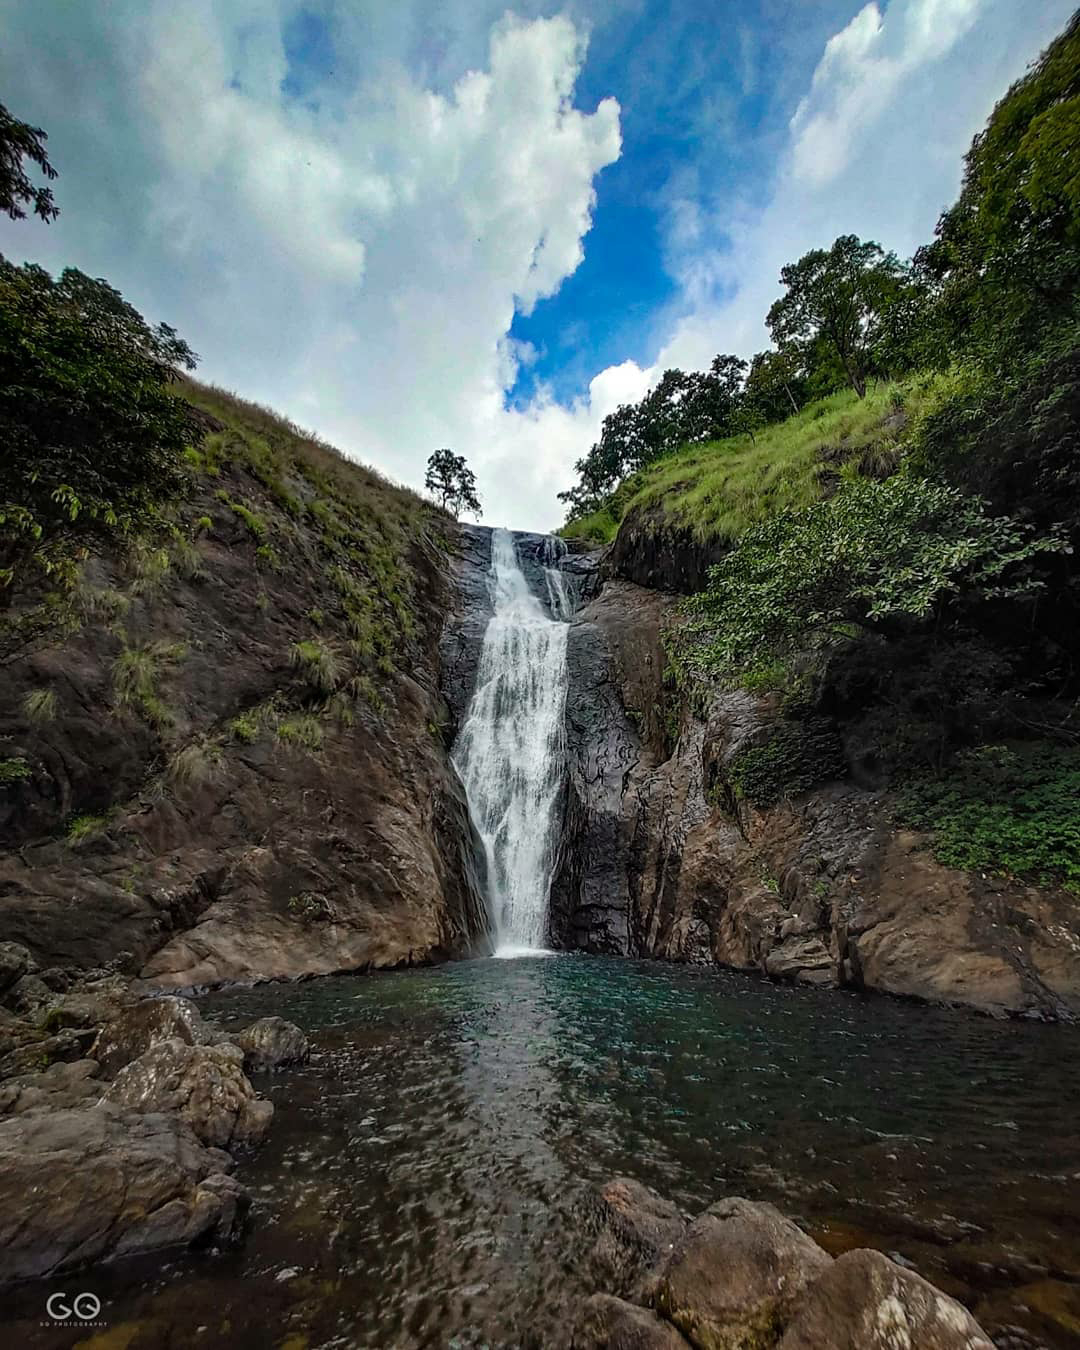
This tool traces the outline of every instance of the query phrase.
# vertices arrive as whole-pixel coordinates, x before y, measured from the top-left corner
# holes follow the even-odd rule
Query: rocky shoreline
[[[993,1343],[963,1306],[908,1268],[871,1249],[854,1249],[835,1259],[773,1206],[736,1197],[722,1199],[691,1220],[651,1189],[621,1177],[608,1184],[600,1194],[594,1219],[597,1232],[594,1261],[605,1290],[588,1297],[580,1307],[571,1344],[577,1350],[791,1350],[993,1350]]]
[[[306,1060],[308,1040],[297,1027],[276,1017],[262,1018],[233,1038],[205,1022],[193,1002],[173,996],[140,998],[120,976],[94,971],[60,991],[50,988],[25,948],[7,941],[0,950],[0,1283],[32,1278],[161,1249],[230,1240],[239,1234],[250,1199],[233,1175],[236,1153],[259,1145],[271,1124],[274,1105],[260,1097],[248,1076]]]

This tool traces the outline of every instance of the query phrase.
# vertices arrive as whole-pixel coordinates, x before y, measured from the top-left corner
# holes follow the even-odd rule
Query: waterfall
[[[464,784],[470,811],[486,852],[489,903],[498,957],[543,949],[565,756],[563,719],[566,694],[567,620],[573,615],[573,597],[557,567],[559,540],[547,544],[543,565],[552,618],[548,617],[522,570],[512,534],[502,529],[493,531],[489,580],[494,610],[484,635],[476,686],[452,758]]]

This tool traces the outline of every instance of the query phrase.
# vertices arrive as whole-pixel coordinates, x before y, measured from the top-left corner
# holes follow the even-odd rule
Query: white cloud
[[[733,197],[711,201],[695,173],[673,183],[667,261],[682,288],[677,318],[665,321],[653,369],[626,362],[598,372],[580,401],[562,407],[543,388],[524,409],[505,406],[515,370],[536,353],[507,337],[514,315],[554,292],[583,260],[598,173],[620,155],[619,107],[613,98],[582,112],[571,101],[585,52],[582,30],[568,19],[497,18],[503,0],[334,5],[325,0],[123,0],[75,8],[0,0],[6,43],[5,102],[50,130],[63,214],[55,226],[0,223],[0,249],[57,268],[69,263],[112,280],[148,316],[173,322],[203,355],[203,374],[306,422],[359,458],[417,486],[430,450],[448,444],[476,464],[488,520],[521,528],[549,528],[560,518],[555,498],[609,410],[640,396],[665,365],[703,366],[718,349],[751,353],[767,341],[761,324],[782,263],[846,230],[877,238],[903,252],[925,238],[958,184],[961,154],[996,97],[1068,16],[1068,0],[893,0],[884,12],[870,3],[829,42],[792,122],[790,144],[763,211]],[[317,72],[303,98],[287,97],[286,24],[303,9],[324,15],[335,41],[335,69]]]

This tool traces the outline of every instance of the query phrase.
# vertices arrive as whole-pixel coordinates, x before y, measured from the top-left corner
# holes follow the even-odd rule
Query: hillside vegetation
[[[784,292],[766,318],[777,347],[746,363],[722,355],[697,376],[670,370],[641,403],[616,410],[578,469],[563,535],[611,545],[608,566],[630,580],[688,593],[668,638],[669,682],[699,709],[717,688],[738,686],[769,696],[773,728],[727,766],[730,791],[760,807],[845,775],[873,790],[894,789],[896,820],[926,832],[942,860],[963,866],[1080,886],[1080,816],[1075,805],[1080,752],[1080,181],[1075,125],[1080,99],[1080,16],[1076,16],[1036,65],[1005,95],[968,153],[961,197],[940,219],[934,239],[908,262],[848,235],[782,269]]]

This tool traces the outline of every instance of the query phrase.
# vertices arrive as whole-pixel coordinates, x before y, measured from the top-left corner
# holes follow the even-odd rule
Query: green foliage
[[[124,648],[113,663],[113,683],[117,706],[135,708],[155,727],[162,729],[171,724],[171,716],[159,696],[157,690],[158,681],[166,668],[183,658],[187,650],[185,644],[159,641],[139,646]]]
[[[301,672],[306,682],[313,691],[322,695],[329,695],[339,686],[342,676],[342,664],[339,655],[322,639],[315,638],[294,643],[290,649],[290,663]]]
[[[4,106],[0,104],[0,209],[13,220],[25,219],[27,206],[47,224],[59,215],[50,188],[32,184],[24,168],[24,160],[28,160],[37,167],[47,180],[55,180],[57,174],[49,160],[45,148],[47,134],[40,128],[34,128],[14,117]]]
[[[261,728],[262,721],[258,710],[250,710],[235,717],[228,725],[228,730],[235,739],[247,744],[254,743],[258,738]]]
[[[228,499],[226,504],[244,524],[253,538],[257,541],[263,541],[266,536],[268,527],[266,521],[260,516],[242,503]]]
[[[24,715],[31,724],[37,726],[45,725],[55,720],[58,709],[58,701],[55,691],[51,689],[40,689],[32,691],[25,696],[22,706]]]
[[[768,739],[764,743],[742,751],[733,758],[726,775],[737,796],[758,807],[766,807],[781,799],[802,794],[823,781],[843,777],[846,770],[839,740],[832,723],[826,718],[812,717],[799,721],[781,721],[771,728]]]
[[[787,292],[770,308],[766,321],[775,342],[783,353],[791,349],[800,352],[820,338],[832,348],[858,397],[863,398],[871,362],[870,353],[881,317],[897,295],[902,268],[894,254],[886,254],[878,244],[847,235],[838,237],[829,250],[815,249],[782,269],[780,279]]]
[[[315,751],[321,748],[323,741],[323,729],[318,719],[310,714],[300,714],[284,718],[277,723],[276,730],[276,737],[282,744],[299,746],[311,751]]]
[[[158,525],[162,506],[184,487],[183,449],[192,432],[187,412],[168,390],[177,367],[194,365],[192,351],[165,324],[151,329],[111,286],[69,268],[56,280],[32,263],[20,268],[0,258],[0,439],[5,447],[0,463],[0,593],[25,575],[49,574],[71,583],[79,547],[131,537]]]
[[[334,917],[333,908],[326,896],[317,892],[301,892],[290,898],[287,904],[288,912],[306,923],[325,921],[332,921]]]
[[[954,765],[944,774],[910,781],[897,797],[897,820],[903,825],[931,833],[934,855],[944,864],[962,869],[994,871],[1046,882],[1059,881],[1080,893],[1080,748],[1038,743],[986,746],[957,755]]]
[[[902,473],[882,483],[856,479],[846,482],[832,498],[799,511],[788,511],[748,530],[733,550],[710,571],[708,589],[688,603],[692,662],[704,670],[724,671],[826,641],[855,636],[859,631],[898,632],[927,620],[947,602],[959,596],[1000,599],[1031,593],[1043,584],[1031,564],[1042,555],[1065,547],[1059,538],[1033,538],[1030,530],[1009,518],[988,516],[978,498]]]
[[[223,759],[220,747],[210,742],[192,742],[173,755],[168,764],[167,775],[170,782],[179,787],[199,787],[215,780],[221,771]]]
[[[107,815],[82,814],[75,817],[68,824],[66,835],[68,841],[73,844],[77,844],[101,832],[108,827],[111,818]]]
[[[7,786],[28,779],[32,774],[31,767],[25,758],[21,756],[0,759],[0,785]]]
[[[1080,287],[1080,179],[1077,150],[1080,133],[1080,11],[1034,65],[1006,94],[966,155],[963,187],[958,201],[939,220],[935,241],[917,255],[917,261],[938,289],[930,320],[942,329],[949,352],[968,352],[995,371],[1008,370],[1019,353],[1042,342],[1050,325],[1077,317],[1076,302]]]
[[[436,451],[429,457],[425,479],[425,489],[438,498],[439,504],[444,510],[450,509],[456,517],[464,510],[478,516],[482,514],[480,501],[476,489],[476,478],[463,456],[457,455],[446,447]]]

